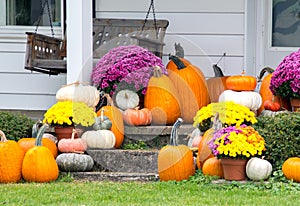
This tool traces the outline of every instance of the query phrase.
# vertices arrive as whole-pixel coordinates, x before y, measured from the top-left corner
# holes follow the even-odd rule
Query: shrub
[[[283,114],[279,114],[273,117],[267,116],[260,116],[256,119],[259,121],[255,124],[253,126],[265,140],[266,144],[265,158],[273,165],[274,171],[281,169],[282,164],[287,158],[295,156],[300,156],[300,113],[295,112],[293,113]]]
[[[34,123],[35,122],[24,114],[10,112],[0,111],[0,130],[2,130],[5,134],[7,138],[7,139],[12,140],[18,141],[20,139],[24,137],[31,137],[32,127]]]

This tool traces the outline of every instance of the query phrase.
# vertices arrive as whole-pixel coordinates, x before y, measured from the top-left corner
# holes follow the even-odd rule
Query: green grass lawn
[[[139,182],[92,182],[66,181],[62,179],[52,183],[30,183],[4,184],[0,185],[0,205],[69,205],[144,205],[214,205],[236,205],[240,206],[245,205],[285,205],[283,206],[291,205],[300,206],[300,200],[298,198],[300,194],[300,185],[292,182],[275,182],[253,183],[254,182],[244,183],[235,182],[220,184],[214,184],[207,178],[198,175],[188,181],[176,182],[171,181],[167,182],[149,182],[145,183]]]

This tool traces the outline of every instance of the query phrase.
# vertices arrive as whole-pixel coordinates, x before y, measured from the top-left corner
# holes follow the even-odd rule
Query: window
[[[300,0],[273,0],[272,15],[272,47],[300,47]]]
[[[41,17],[39,25],[42,26],[50,26],[49,20],[48,9],[46,5],[42,15],[41,14],[42,8],[46,0],[0,0],[0,4],[2,5],[4,4],[5,11],[1,12],[0,8],[0,25],[21,25],[30,26],[38,24],[39,17]],[[53,26],[61,26],[61,0],[48,0]]]

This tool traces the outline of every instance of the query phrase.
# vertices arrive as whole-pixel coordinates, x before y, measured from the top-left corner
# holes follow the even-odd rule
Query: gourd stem
[[[36,146],[42,146],[42,138],[44,133],[47,128],[49,128],[49,125],[47,124],[43,124],[41,128],[39,129],[36,140],[35,145]]]
[[[269,67],[266,67],[262,69],[258,77],[258,82],[261,82],[263,77],[267,71],[270,75],[271,74],[274,72],[274,69]]]
[[[175,65],[176,65],[178,70],[180,70],[186,68],[186,67],[182,61],[181,61],[179,57],[172,55],[170,55],[169,58],[169,60],[173,61]]]
[[[0,130],[1,142],[6,142],[7,140],[6,136],[2,130]]]
[[[183,121],[182,118],[178,118],[174,124],[171,131],[170,140],[170,145],[177,146],[178,130],[178,129],[181,125]]]
[[[74,140],[75,134],[77,133],[76,129],[73,129],[72,131],[71,140]]]
[[[104,98],[105,96],[107,100],[107,105],[110,106],[114,106],[113,100],[112,99],[109,94],[104,94]]]

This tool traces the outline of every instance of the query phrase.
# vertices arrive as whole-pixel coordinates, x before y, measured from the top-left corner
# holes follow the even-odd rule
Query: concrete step
[[[135,173],[115,172],[106,172],[95,171],[91,172],[79,172],[61,173],[66,175],[70,174],[70,175],[74,180],[83,181],[140,181],[144,182],[149,181],[159,181],[159,177],[158,174],[154,173]]]
[[[158,174],[157,168],[157,164],[158,150],[130,150],[114,149],[106,150],[87,150],[87,154],[89,154],[93,159],[97,168],[101,171],[115,172],[128,173],[151,173]]]

